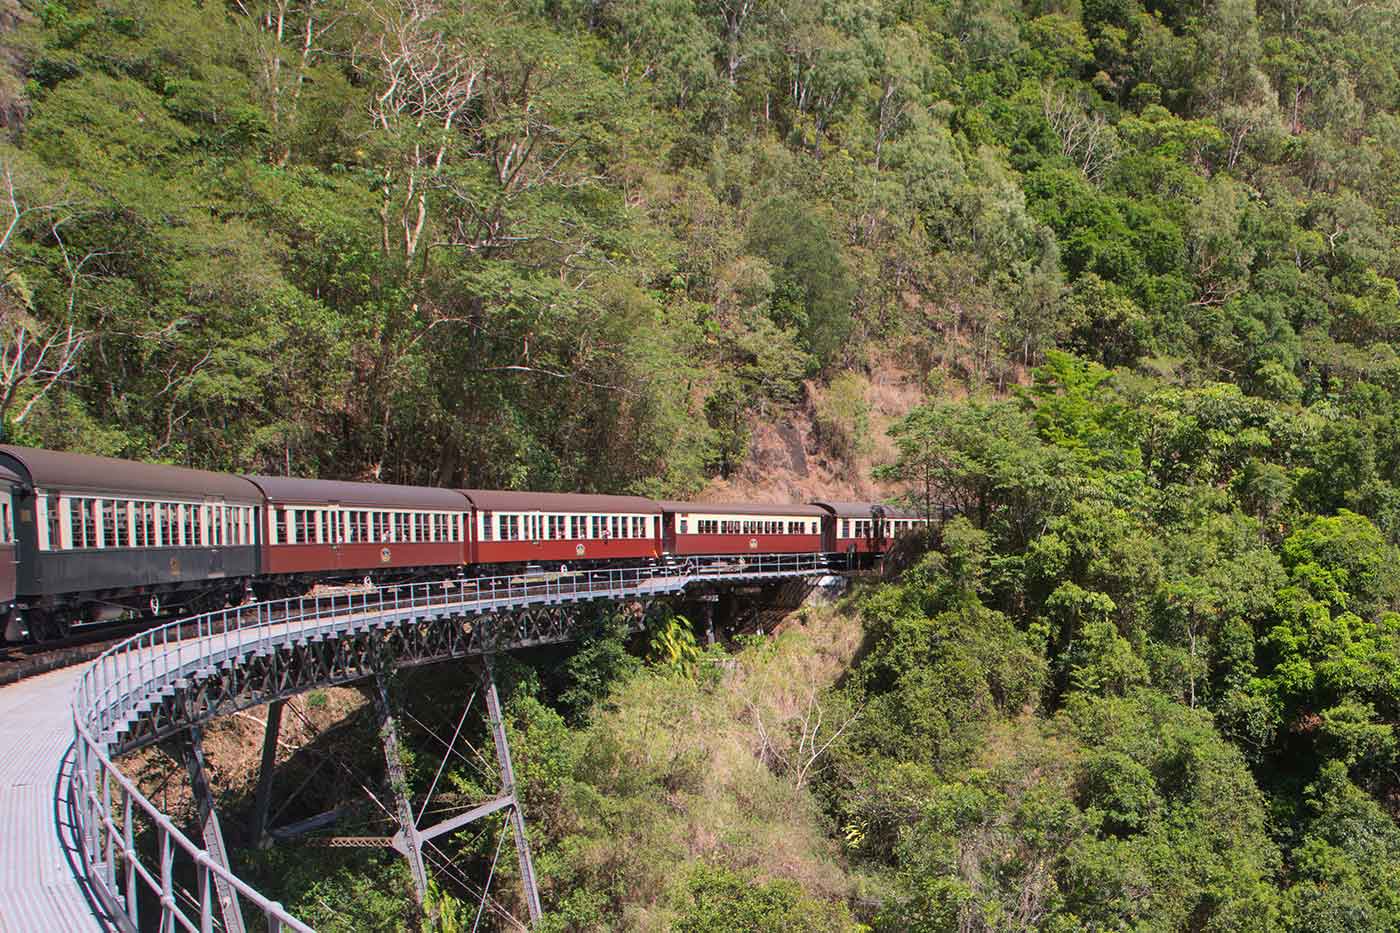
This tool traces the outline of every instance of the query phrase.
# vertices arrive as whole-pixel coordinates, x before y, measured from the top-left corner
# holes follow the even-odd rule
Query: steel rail
[[[820,575],[829,572],[826,554],[704,556],[677,563],[555,574],[515,574],[380,586],[359,593],[290,598],[208,612],[142,632],[106,650],[81,674],[72,698],[75,753],[70,799],[80,850],[80,871],[114,926],[135,932],[139,925],[140,887],[144,886],[160,906],[160,930],[213,931],[219,914],[215,882],[231,887],[246,906],[263,914],[269,932],[312,929],[217,862],[208,851],[187,837],[116,765],[122,731],[189,680],[215,669],[236,667],[253,655],[271,653],[307,638],[335,639],[373,627],[390,629],[429,619],[481,617],[497,611],[588,600],[620,600],[679,594],[695,584],[757,581]],[[177,856],[186,872],[192,867],[197,889],[198,914],[181,906],[182,891],[176,884]],[[138,813],[155,837],[155,865],[141,852]],[[520,639],[495,643],[494,651],[537,642]]]

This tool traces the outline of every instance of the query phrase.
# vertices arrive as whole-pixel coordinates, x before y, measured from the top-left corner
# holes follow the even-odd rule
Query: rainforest
[[[639,636],[605,613],[572,650],[511,658],[499,675],[550,930],[1371,931],[1400,926],[1400,1],[1353,0],[0,0],[0,416],[6,442],[220,470],[429,485],[720,499],[879,498],[940,518],[937,527],[834,603],[804,607],[766,635],[730,633],[711,648],[683,615]],[[235,867],[322,930],[472,929],[469,890],[443,875],[424,909],[393,852],[245,848]],[[426,785],[441,762],[427,735],[451,730],[461,671],[404,676],[402,701],[426,730],[409,736],[411,782]],[[356,692],[337,689],[293,701],[347,758],[375,769],[372,718]],[[231,722],[221,758],[228,814],[250,805]],[[326,808],[358,793],[345,776],[314,785]],[[480,789],[464,763],[443,778],[464,800]],[[464,862],[487,857],[492,839],[454,842]]]

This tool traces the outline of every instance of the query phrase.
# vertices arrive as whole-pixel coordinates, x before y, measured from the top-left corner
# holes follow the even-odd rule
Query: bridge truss
[[[407,857],[421,903],[427,885],[422,846],[433,838],[496,812],[504,812],[512,827],[530,922],[538,919],[540,907],[510,755],[490,667],[496,653],[574,640],[579,634],[579,604],[603,600],[621,604],[638,630],[662,599],[711,596],[720,590],[782,584],[829,573],[824,555],[756,555],[588,572],[446,580],[274,601],[213,612],[145,632],[105,652],[81,676],[73,699],[75,820],[80,841],[80,872],[111,925],[131,932],[150,925],[141,910],[158,909],[160,930],[243,930],[245,909],[261,913],[269,931],[311,929],[231,872],[203,763],[200,731],[212,719],[269,703],[254,820],[256,837],[265,839],[276,743],[284,700],[311,689],[371,679],[399,830],[387,843]],[[414,816],[400,766],[394,716],[384,678],[394,670],[454,659],[476,659],[500,771],[499,796],[437,826],[420,827]],[[178,739],[189,769],[204,845],[188,838],[115,764],[121,756],[166,739]],[[346,844],[383,844],[381,839],[346,840]]]

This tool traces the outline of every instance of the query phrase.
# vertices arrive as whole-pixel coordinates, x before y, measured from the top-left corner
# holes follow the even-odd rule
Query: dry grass
[[[772,639],[755,642],[709,679],[650,675],[636,678],[613,697],[613,709],[592,727],[622,744],[616,787],[605,774],[591,776],[604,795],[616,792],[631,769],[641,774],[667,769],[667,762],[687,762],[690,778],[665,795],[665,812],[653,825],[613,844],[651,846],[644,860],[651,879],[632,877],[629,929],[663,929],[670,921],[691,860],[719,863],[766,880],[782,878],[796,882],[809,894],[834,903],[849,901],[854,884],[802,778],[804,730],[810,737],[818,712],[824,717],[818,745],[849,716],[824,693],[847,668],[860,643],[859,625],[830,608],[816,608],[794,615]]]

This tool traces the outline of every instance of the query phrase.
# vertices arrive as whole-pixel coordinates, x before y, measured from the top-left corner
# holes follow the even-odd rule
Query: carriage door
[[[201,518],[204,523],[203,536],[208,557],[207,573],[211,577],[221,577],[225,575],[224,552],[229,543],[227,539],[228,527],[226,511],[223,500],[211,498],[205,500]]]
[[[666,512],[655,518],[661,523],[661,540],[663,552],[669,554],[674,553],[676,549],[676,526],[677,514]]]
[[[344,525],[345,517],[338,503],[331,503],[322,511],[318,528],[319,540],[329,548],[330,565],[343,570],[343,555]]]

